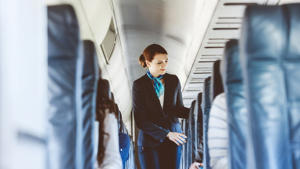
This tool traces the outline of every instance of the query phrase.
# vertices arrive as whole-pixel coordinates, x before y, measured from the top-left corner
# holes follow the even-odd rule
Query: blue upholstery
[[[187,141],[188,145],[188,165],[192,164],[192,163],[194,160],[195,155],[196,151],[195,142],[195,135],[194,131],[195,131],[194,119],[194,115],[196,103],[196,101],[194,100],[191,105],[190,114],[188,120],[188,133],[187,137],[188,137]]]
[[[82,74],[83,56],[81,43],[79,37],[79,29],[75,13],[72,7],[68,5],[61,5],[48,7],[48,98],[49,102],[48,113],[48,145],[49,169],[76,169],[81,168],[81,155],[78,148],[79,144],[77,142],[80,130],[77,130],[76,125],[78,116],[80,116],[82,108],[82,90],[81,86]]]
[[[199,93],[197,97],[197,102],[196,104],[198,105],[198,109],[197,126],[197,141],[198,149],[197,147],[198,155],[197,157],[196,155],[196,161],[197,161],[202,163],[203,161],[203,121],[202,104],[202,93]]]
[[[208,126],[209,114],[211,106],[211,95],[210,91],[211,77],[207,77],[209,78],[206,78],[204,83],[204,87],[203,92],[204,90],[202,102],[203,122],[203,151],[204,149],[203,154],[204,155],[203,162],[204,169],[210,169],[210,161],[208,147],[208,142],[207,144],[208,138]]]
[[[221,62],[222,61],[218,60],[214,62],[213,67],[212,77],[211,84],[211,89],[210,87],[211,93],[211,102],[213,101],[216,96],[224,92],[222,80],[221,76],[220,67]]]
[[[192,162],[194,162],[199,155],[198,152],[198,112],[199,112],[198,110],[199,108],[197,100],[195,100],[194,102],[193,100],[194,107],[193,105],[192,114],[190,114],[191,118],[191,125],[192,129],[191,127],[192,138],[193,142],[192,140],[192,148],[191,152],[192,156]]]
[[[252,151],[249,157],[251,168],[262,169],[300,169],[300,72],[300,4],[290,4],[292,5],[267,7],[265,6],[252,6],[247,8],[245,15],[245,21],[243,25],[242,41],[241,42],[243,70],[245,75],[246,92],[246,98],[249,109],[251,132],[251,141],[249,146]]]
[[[181,165],[181,169],[187,168],[186,167],[186,155],[187,157],[186,151],[187,147],[185,143],[182,147],[182,152]],[[181,124],[182,130],[185,135],[186,133],[186,120],[188,119],[183,119],[182,123]]]
[[[83,147],[82,147],[83,169],[90,169],[94,168],[95,160],[96,157],[94,156],[95,152],[95,134],[94,136],[95,128],[94,124],[95,120],[96,100],[97,87],[97,83],[99,75],[99,69],[97,57],[93,41],[86,40],[83,42],[84,52],[84,63],[83,67],[82,86],[82,117],[77,119],[79,122],[78,126],[82,126],[82,143]]]
[[[246,143],[248,130],[247,121],[248,120],[247,107],[245,97],[245,89],[243,80],[239,54],[238,41],[236,40],[230,40],[226,45],[225,50],[225,54],[222,65],[224,69],[223,72],[223,80],[227,103],[228,111],[228,118],[229,144],[229,160],[230,169],[246,169],[247,165],[246,153]]]

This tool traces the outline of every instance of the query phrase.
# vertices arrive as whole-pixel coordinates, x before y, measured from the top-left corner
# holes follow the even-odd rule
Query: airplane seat
[[[62,168],[67,169],[77,169],[82,168],[81,163],[81,155],[77,140],[79,139],[80,131],[76,128],[78,116],[79,118],[82,110],[82,88],[81,84],[83,67],[83,56],[79,33],[79,28],[76,16],[73,8],[69,5],[58,5],[56,6],[48,6],[48,98],[49,102],[48,107],[48,121],[47,125],[48,131],[48,160],[49,168],[54,169]]]
[[[249,118],[251,137],[249,145],[251,151],[248,160],[252,160],[247,164],[255,164],[249,166],[249,168],[264,169],[268,168],[277,169],[300,169],[300,92],[299,88],[300,78],[300,17],[300,4],[291,4],[280,6],[251,6],[246,9],[242,32],[241,46],[242,52],[242,69],[245,76],[246,92],[246,99],[249,110]]]
[[[190,114],[188,118],[183,121],[183,129],[184,133],[187,137],[186,143],[183,145],[182,160],[182,168],[189,168],[193,161],[193,156],[194,150],[193,152],[194,143],[193,128],[194,130],[193,123],[193,117],[195,106],[195,101],[193,101],[190,108]]]
[[[220,69],[221,60],[216,60],[218,61],[215,61],[213,65],[213,69],[211,81],[211,96],[212,94],[211,98],[211,102],[213,101],[216,96],[224,92],[224,90],[222,80]]]
[[[245,97],[245,91],[244,84],[240,62],[238,40],[230,40],[226,45],[224,54],[224,58],[222,61],[223,82],[226,95],[228,115],[229,146],[228,151],[229,156],[228,161],[230,169],[240,169],[247,168],[247,157],[246,159],[247,150],[245,150],[248,130],[247,120],[248,121],[247,107]]]
[[[196,161],[196,158],[199,156],[198,151],[198,141],[199,143],[198,138],[198,111],[199,113],[198,101],[196,100],[192,101],[195,102],[192,104],[194,104],[191,116],[191,121],[192,131],[191,129],[192,137],[192,162]]]
[[[198,109],[197,126],[197,147],[198,145],[197,149],[198,153],[197,151],[197,156],[195,157],[196,161],[201,162],[202,164],[203,160],[203,124],[202,126],[203,121],[203,117],[202,106],[201,107],[202,101],[202,93],[199,93],[197,97],[197,102],[196,104],[198,105]]]
[[[94,168],[96,156],[95,142],[95,126],[94,124],[95,120],[96,102],[97,86],[99,75],[99,69],[96,51],[95,52],[95,47],[93,42],[89,40],[84,40],[83,43],[84,60],[82,80],[82,118],[76,120],[80,120],[82,127],[82,143],[83,169],[90,169]]]
[[[203,91],[204,91],[202,101],[203,122],[203,146],[203,154],[204,158],[203,159],[203,163],[204,169],[210,169],[210,159],[209,154],[207,140],[208,142],[208,125],[209,115],[211,104],[211,96],[210,92],[211,81],[211,77],[209,77],[205,79]]]
[[[181,165],[181,169],[184,169],[188,167],[186,167],[187,163],[186,161],[187,153],[187,146],[185,143],[182,147],[182,152]],[[187,121],[186,123],[187,119],[183,119],[181,125],[183,133],[187,133],[188,131],[186,125]]]
[[[196,105],[196,101],[194,100],[191,105],[190,113],[188,121],[188,133],[187,137],[190,139],[187,139],[188,151],[188,166],[193,163],[195,159],[194,159],[196,151],[195,135],[194,136],[195,129],[194,120]]]

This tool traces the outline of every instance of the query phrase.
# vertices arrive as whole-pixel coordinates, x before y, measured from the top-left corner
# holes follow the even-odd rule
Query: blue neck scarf
[[[154,81],[154,88],[157,95],[159,98],[164,92],[164,86],[161,81],[160,79],[164,78],[163,77],[163,75],[161,75],[157,77],[153,77],[151,73],[150,73],[148,69],[147,74],[147,76],[152,80]]]

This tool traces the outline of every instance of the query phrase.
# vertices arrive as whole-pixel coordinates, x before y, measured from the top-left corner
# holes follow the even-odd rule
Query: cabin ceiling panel
[[[193,41],[195,29],[195,25],[199,25],[199,18],[203,18],[203,16],[212,16],[204,8],[204,7],[209,9],[214,8],[212,0],[198,1],[200,0],[189,0],[185,1],[179,0],[118,0],[112,0],[115,12],[116,18],[121,40],[122,41],[124,54],[128,70],[128,74],[131,82],[143,74],[146,71],[139,67],[138,62],[138,58],[146,46],[152,43],[157,43],[162,45],[167,49],[169,56],[169,63],[168,72],[182,76],[178,78],[185,80],[187,76],[185,72],[185,64],[193,63],[185,57],[192,53],[196,53],[197,48],[192,47],[195,52],[191,52],[191,45]],[[203,24],[208,25],[209,20],[202,20]],[[199,45],[195,46],[200,46],[200,41],[196,41]]]

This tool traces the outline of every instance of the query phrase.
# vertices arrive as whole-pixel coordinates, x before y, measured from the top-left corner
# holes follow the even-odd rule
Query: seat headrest
[[[89,40],[84,40],[83,43],[84,60],[84,64],[83,77],[88,77],[90,73],[91,74],[95,74],[96,79],[97,78],[99,78],[100,74],[96,50],[95,51],[95,46],[93,42]]]
[[[260,59],[260,56],[263,54],[265,59],[270,59],[281,55],[286,58],[296,56],[300,54],[300,37],[299,39],[300,33],[300,4],[288,4],[290,5],[276,6],[251,6],[246,9],[244,22],[243,25],[241,42],[242,46],[245,46],[245,51],[241,51],[251,54],[252,59]]]
[[[224,86],[229,83],[239,82],[243,79],[242,77],[242,73],[240,61],[239,51],[238,44],[238,40],[234,39],[227,42],[225,47],[224,56],[225,57],[222,61],[223,77],[223,82]]]
[[[197,97],[198,104],[201,105],[202,101],[202,92],[200,92]]]
[[[206,107],[210,107],[211,101],[211,89],[210,91],[211,83],[211,77],[207,77],[204,82],[203,91],[202,108],[203,109],[204,109],[205,111]]]
[[[218,95],[224,91],[223,86],[221,74],[220,69],[221,62],[222,61],[218,60],[216,61],[215,61],[213,65],[213,69],[211,83],[211,100],[212,102],[214,98]]]
[[[76,16],[73,7],[69,5],[59,5],[55,6],[49,6],[47,11],[48,15],[48,56],[50,58],[56,57],[63,58],[71,58],[77,55],[78,51],[78,46],[80,38],[79,33],[79,28]]]
[[[245,14],[242,32],[242,37],[240,41],[242,58],[241,60],[246,82],[246,97],[248,105],[249,113],[249,123],[251,127],[251,133],[252,141],[251,145],[252,155],[248,155],[250,160],[249,164],[253,164],[255,168],[284,168],[290,169],[300,165],[299,147],[295,141],[300,139],[300,132],[299,107],[293,105],[299,105],[300,91],[298,86],[300,81],[299,71],[300,49],[300,4],[290,4],[281,6],[251,6],[246,9]],[[282,157],[278,154],[286,154]]]

